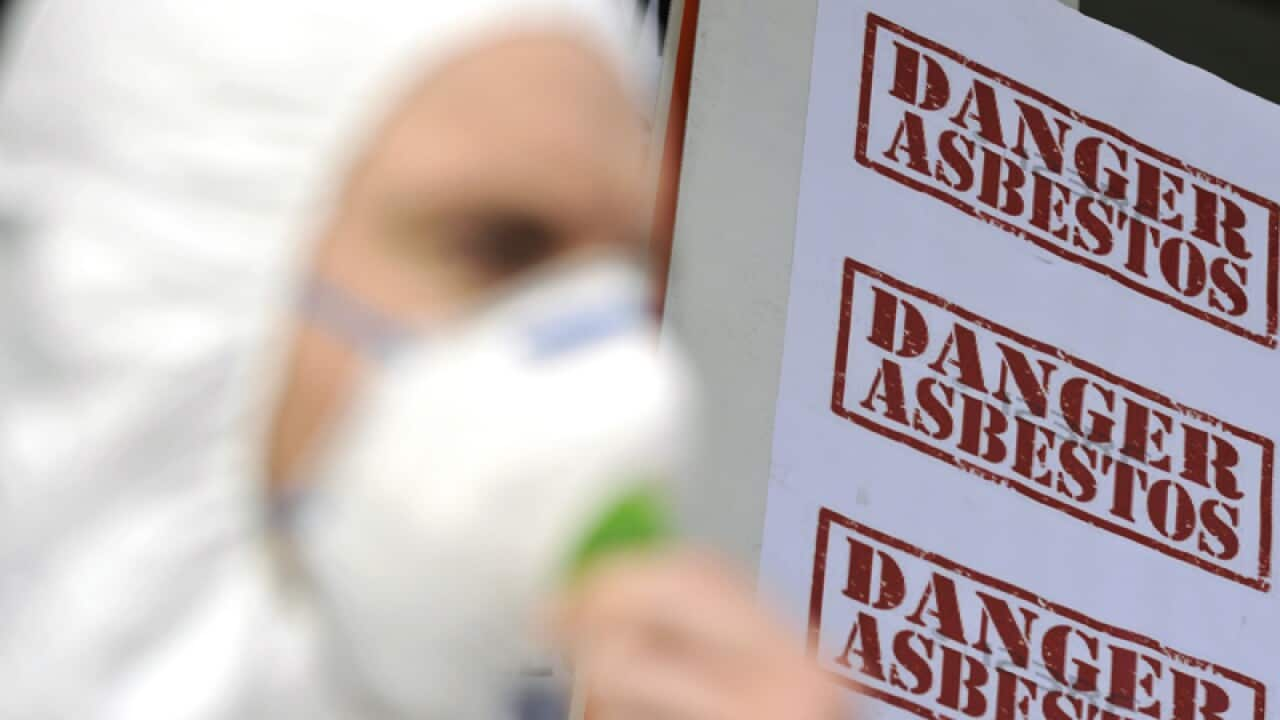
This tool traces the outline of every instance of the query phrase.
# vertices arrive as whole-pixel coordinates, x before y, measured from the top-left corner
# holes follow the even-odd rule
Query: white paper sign
[[[819,10],[791,291],[762,562],[762,581],[807,632],[810,650],[835,679],[867,695],[866,717],[1086,720],[1258,720],[1280,717],[1274,692],[1280,682],[1280,606],[1273,569],[1274,439],[1280,435],[1280,352],[1277,348],[1277,264],[1280,246],[1280,108],[1047,0],[822,0]]]

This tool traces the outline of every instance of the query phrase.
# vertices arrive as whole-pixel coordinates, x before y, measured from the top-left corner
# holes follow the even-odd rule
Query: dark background
[[[1135,35],[1181,59],[1205,69],[1242,88],[1275,102],[1280,102],[1280,0],[1081,0],[1081,10],[1088,15]]]
[[[656,5],[659,25],[659,50],[661,53],[666,34],[670,12],[671,0],[637,0],[642,12],[646,12],[652,6]]]

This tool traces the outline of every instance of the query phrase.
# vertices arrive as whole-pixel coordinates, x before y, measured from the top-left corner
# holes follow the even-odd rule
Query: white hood
[[[296,681],[280,663],[276,637],[263,630],[276,600],[260,574],[263,528],[261,444],[289,313],[330,199],[367,136],[411,84],[454,53],[503,31],[548,28],[577,31],[625,68],[629,21],[623,0],[224,0],[46,0],[19,7],[4,48],[8,57],[0,83],[0,679],[0,718],[245,718],[250,680],[268,677],[283,688]]]

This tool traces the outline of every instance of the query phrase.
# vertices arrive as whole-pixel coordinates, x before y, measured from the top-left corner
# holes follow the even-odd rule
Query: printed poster
[[[1280,108],[1048,0],[822,0],[818,16],[791,288],[761,570],[762,586],[788,613],[831,678],[862,695],[862,717],[1071,720],[1258,720],[1280,717],[1280,605],[1273,566],[1275,438],[1280,436],[1280,352],[1277,348],[1277,265],[1280,236]]]

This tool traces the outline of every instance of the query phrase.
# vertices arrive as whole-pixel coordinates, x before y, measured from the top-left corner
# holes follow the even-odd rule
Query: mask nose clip
[[[623,298],[594,307],[577,308],[539,322],[530,327],[527,334],[531,347],[531,356],[534,361],[547,361],[624,333],[641,325],[646,318],[644,308],[637,299]]]

